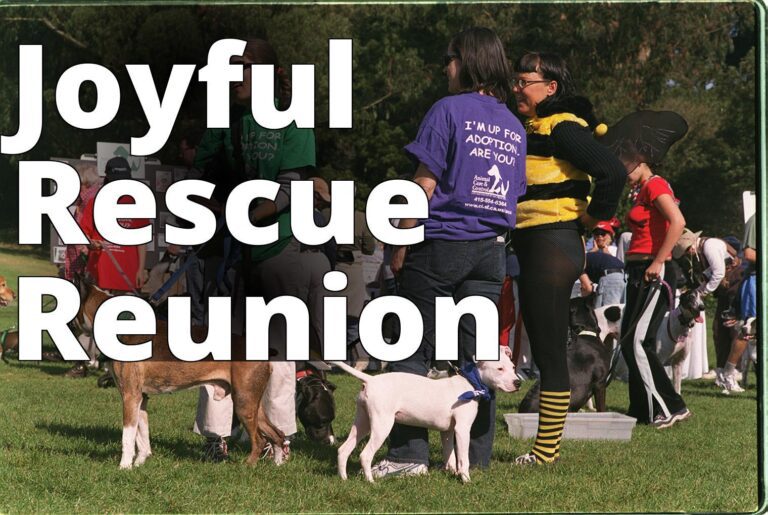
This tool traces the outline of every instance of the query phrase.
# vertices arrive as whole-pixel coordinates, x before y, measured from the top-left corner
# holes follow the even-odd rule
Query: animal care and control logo
[[[509,181],[503,181],[502,178],[501,173],[497,165],[494,164],[487,172],[487,177],[479,176],[475,176],[473,183],[472,194],[483,194],[496,196],[505,198],[509,188]],[[491,185],[491,179],[493,179],[493,183]]]
[[[519,158],[519,146],[522,140],[522,136],[515,132],[497,125],[474,121],[466,121],[464,128],[466,135],[463,141],[470,147],[469,156],[480,158],[486,168],[488,162],[493,163],[490,168],[485,169],[480,173],[474,173],[471,190],[472,199],[471,203],[466,203],[468,207],[478,208],[507,213],[511,212],[508,206],[507,197],[510,187],[510,179],[505,179],[505,175],[509,177]]]

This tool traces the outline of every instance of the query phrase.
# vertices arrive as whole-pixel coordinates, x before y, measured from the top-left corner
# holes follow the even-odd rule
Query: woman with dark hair
[[[669,183],[656,173],[669,147],[686,134],[688,127],[684,119],[674,112],[639,111],[626,116],[607,132],[602,141],[613,150],[625,166],[627,183],[632,187],[632,206],[626,218],[633,235],[625,257],[627,279],[626,303],[622,320],[622,350],[629,372],[629,414],[642,424],[650,424],[659,429],[664,429],[690,417],[691,413],[680,395],[676,392],[656,353],[656,335],[665,313],[671,310],[677,273],[671,264],[672,252],[685,227],[685,221]]]
[[[429,200],[429,217],[423,221],[425,242],[409,247],[394,247],[390,266],[399,279],[399,293],[418,307],[425,323],[421,347],[407,360],[391,364],[391,370],[426,376],[433,362],[435,347],[435,297],[452,297],[457,302],[469,296],[482,296],[497,302],[505,274],[505,232],[514,227],[517,198],[525,189],[524,159],[526,142],[523,127],[504,104],[509,92],[509,71],[502,44],[494,32],[484,28],[473,28],[458,34],[451,41],[444,59],[449,95],[434,104],[421,123],[416,139],[404,148],[417,166],[413,180],[422,187]],[[391,430],[388,457],[373,468],[374,477],[423,474],[427,472],[429,449],[426,429],[396,424]],[[484,467],[489,464],[495,428],[495,400],[479,400],[479,410],[471,431],[469,464]],[[459,327],[459,364],[471,366],[476,345],[476,326],[473,317],[465,317]],[[398,227],[411,228],[418,224],[416,219],[402,219]]]
[[[584,230],[593,228],[598,220],[609,220],[615,212],[624,184],[624,170],[617,158],[593,138],[592,131],[597,126],[591,103],[585,98],[577,96],[566,62],[557,54],[533,52],[521,56],[514,68],[513,92],[518,113],[527,119],[525,125],[528,138],[528,154],[526,159],[527,191],[518,201],[517,226],[513,234],[513,243],[520,265],[519,291],[521,309],[534,360],[540,371],[541,389],[538,433],[532,451],[517,458],[516,464],[531,464],[552,462],[559,458],[560,441],[570,398],[570,385],[566,357],[569,322],[569,301],[572,288],[585,267]]]
[[[194,165],[208,174],[217,182],[216,198],[225,199],[230,189],[245,181],[256,179],[275,181],[281,185],[274,201],[260,199],[250,213],[250,222],[257,226],[278,223],[278,240],[269,245],[247,247],[243,251],[242,266],[246,281],[246,295],[263,297],[267,303],[276,297],[288,295],[301,299],[307,304],[315,335],[322,335],[322,297],[309,292],[323,292],[322,277],[331,268],[328,260],[318,248],[303,246],[292,236],[290,202],[290,181],[307,179],[315,164],[315,138],[312,129],[298,129],[295,123],[281,129],[265,129],[254,120],[250,108],[254,85],[251,80],[251,64],[270,64],[275,66],[275,92],[277,108],[284,109],[290,104],[291,84],[286,71],[279,66],[276,53],[269,43],[261,39],[249,39],[242,56],[232,57],[232,63],[243,64],[243,81],[233,84],[230,129],[207,129],[197,149]],[[295,407],[295,362],[286,360],[286,320],[276,316],[269,325],[269,347],[277,353],[263,403],[267,416],[289,439],[297,431]],[[219,401],[214,400],[212,387],[203,387],[201,391],[195,430],[208,438],[205,457],[213,462],[227,459],[227,446],[224,438],[230,435],[233,410],[231,396]],[[274,454],[275,461],[280,462],[287,456],[288,445],[288,440],[282,449],[265,449],[267,454]]]

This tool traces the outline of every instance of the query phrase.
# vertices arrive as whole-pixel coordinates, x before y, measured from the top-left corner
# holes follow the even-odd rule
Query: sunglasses
[[[610,234],[606,231],[600,230],[596,230],[594,231],[593,232],[593,236],[596,237],[601,237],[609,235]]]
[[[443,56],[443,63],[446,67],[455,59],[459,59],[460,55],[453,53],[448,53]]]
[[[521,90],[532,84],[539,83],[548,83],[552,80],[528,80],[519,78],[512,81],[512,86],[521,89]]]

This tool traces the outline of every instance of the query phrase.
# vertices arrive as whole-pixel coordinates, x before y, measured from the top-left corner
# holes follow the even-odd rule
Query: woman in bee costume
[[[538,433],[532,451],[516,458],[518,464],[550,463],[558,459],[563,428],[570,400],[570,387],[566,356],[569,321],[569,301],[572,287],[584,269],[585,259],[583,232],[602,220],[610,219],[614,215],[625,181],[624,166],[610,151],[594,139],[593,133],[596,123],[591,104],[587,99],[575,96],[573,83],[565,61],[557,54],[533,52],[522,56],[516,63],[513,90],[518,114],[527,119],[525,123],[528,140],[528,154],[526,160],[527,192],[518,201],[516,229],[513,234],[513,242],[520,266],[520,304],[534,360],[540,371],[541,389]]]

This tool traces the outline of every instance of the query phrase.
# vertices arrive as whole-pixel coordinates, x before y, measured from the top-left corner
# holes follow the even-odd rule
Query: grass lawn
[[[119,471],[121,415],[119,396],[115,389],[98,389],[95,378],[69,379],[63,377],[67,364],[18,362],[14,358],[8,366],[0,362],[1,395],[0,438],[0,483],[5,493],[0,498],[0,512],[300,512],[390,512],[415,511],[442,512],[470,511],[481,512],[577,511],[600,512],[748,512],[758,510],[758,406],[754,375],[746,393],[723,397],[710,381],[684,381],[683,394],[695,417],[666,431],[636,426],[631,442],[564,441],[560,464],[522,469],[510,464],[515,456],[529,450],[532,442],[509,438],[501,416],[515,410],[529,384],[519,394],[500,394],[494,464],[486,471],[473,471],[469,486],[436,470],[427,477],[388,480],[369,485],[359,475],[358,452],[353,454],[350,464],[351,479],[343,483],[335,474],[335,448],[312,445],[300,433],[290,462],[281,468],[264,462],[250,469],[243,463],[247,450],[235,447],[231,464],[207,464],[200,461],[201,438],[191,432],[197,396],[196,390],[150,398],[149,412],[154,454],[144,466],[130,471]],[[55,274],[53,267],[36,254],[12,249],[0,249],[0,275],[5,275],[15,289],[18,275]],[[351,425],[359,383],[347,375],[334,375],[338,413],[335,430],[343,438]],[[626,384],[613,382],[608,392],[608,409],[623,412],[628,404]],[[17,304],[0,311],[0,329],[16,324]],[[439,461],[439,437],[432,435],[432,459]]]

